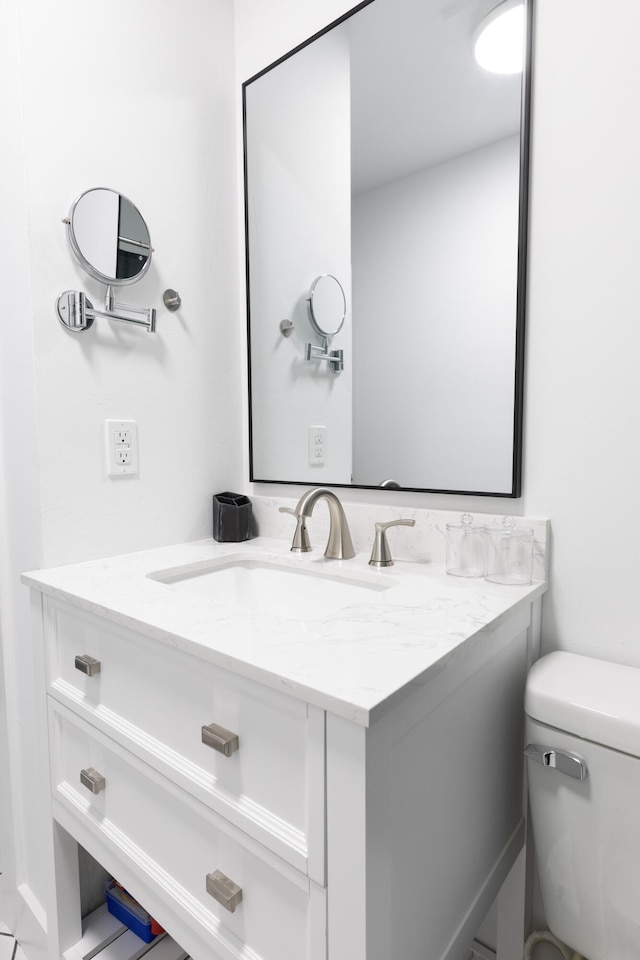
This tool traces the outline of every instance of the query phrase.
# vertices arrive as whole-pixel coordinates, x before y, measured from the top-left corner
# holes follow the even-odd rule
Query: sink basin
[[[371,603],[381,593],[393,586],[395,581],[381,582],[382,578],[376,574],[346,572],[319,561],[313,561],[318,565],[311,568],[242,555],[221,558],[150,573],[148,577],[174,589],[224,604],[262,610],[282,615],[302,615],[310,617],[321,615],[329,608],[345,607],[357,603]]]

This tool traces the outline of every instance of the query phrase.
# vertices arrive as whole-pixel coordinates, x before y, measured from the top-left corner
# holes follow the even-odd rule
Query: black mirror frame
[[[534,0],[523,0],[526,26],[525,53],[521,92],[521,108],[517,282],[515,349],[514,416],[512,467],[512,484],[510,492],[456,490],[401,486],[384,488],[376,485],[331,483],[323,481],[324,486],[349,489],[391,489],[411,492],[516,499],[522,496],[523,426],[524,412],[526,311],[527,293],[527,266],[530,158]],[[375,0],[365,0],[242,83],[243,150],[245,238],[245,266],[247,321],[247,336],[249,444],[250,481],[254,482],[304,486],[305,481],[255,477],[253,461],[253,439],[251,377],[251,308],[250,301],[249,224],[246,95],[248,86],[319,38],[371,4]]]

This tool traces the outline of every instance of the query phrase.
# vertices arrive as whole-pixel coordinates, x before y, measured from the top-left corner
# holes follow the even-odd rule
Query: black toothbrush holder
[[[252,538],[252,505],[250,499],[244,495],[231,492],[224,492],[213,495],[213,538],[219,542],[239,542],[248,540]]]

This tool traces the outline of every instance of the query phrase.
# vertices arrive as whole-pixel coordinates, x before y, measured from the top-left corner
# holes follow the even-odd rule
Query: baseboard
[[[471,956],[480,960],[496,960],[496,954],[494,951],[475,940],[473,940],[470,946]]]

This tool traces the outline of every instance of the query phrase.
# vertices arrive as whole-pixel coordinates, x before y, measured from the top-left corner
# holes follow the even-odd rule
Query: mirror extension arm
[[[140,308],[115,302],[112,287],[108,287],[105,300],[105,309],[102,311],[94,309],[93,305],[83,292],[70,290],[63,293],[57,300],[56,305],[58,318],[63,325],[73,332],[78,332],[90,329],[95,318],[104,318],[145,327],[148,333],[155,333],[156,312],[154,308]],[[140,316],[127,316],[116,311],[123,311]]]
[[[323,338],[323,345],[320,347],[306,342],[304,357],[305,361],[320,360],[328,361],[330,370],[334,373],[338,373],[344,369],[344,354],[342,349],[329,351],[327,338]]]

